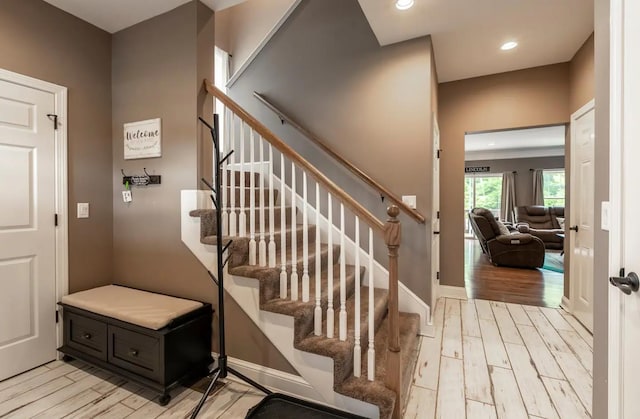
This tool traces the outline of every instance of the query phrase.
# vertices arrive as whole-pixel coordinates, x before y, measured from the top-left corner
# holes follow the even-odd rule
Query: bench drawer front
[[[108,361],[113,364],[140,375],[156,380],[161,380],[161,343],[159,339],[154,337],[115,326],[108,325],[109,345]]]
[[[105,361],[107,360],[107,327],[106,323],[100,321],[77,315],[73,313],[67,313],[65,317],[66,318],[67,344],[68,346],[87,354]]]

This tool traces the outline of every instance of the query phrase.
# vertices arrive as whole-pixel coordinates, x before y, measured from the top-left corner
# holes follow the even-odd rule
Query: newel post
[[[389,217],[386,223],[384,235],[389,257],[389,286],[388,290],[389,294],[388,305],[389,331],[387,353],[387,358],[386,375],[385,379],[387,387],[395,392],[397,397],[392,418],[400,418],[403,404],[401,359],[399,335],[398,281],[398,251],[401,239],[401,227],[398,219],[399,209],[397,206],[393,205],[386,210]]]

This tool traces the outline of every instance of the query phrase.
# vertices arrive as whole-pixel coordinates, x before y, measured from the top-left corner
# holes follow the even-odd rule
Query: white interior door
[[[55,359],[56,353],[56,327],[55,323],[56,279],[54,214],[55,210],[55,135],[53,123],[46,115],[55,113],[55,94],[0,78],[0,301],[0,380]]]
[[[431,304],[432,309],[435,309],[438,296],[440,261],[440,217],[439,213],[440,209],[440,169],[439,165],[440,135],[437,119],[434,114],[432,119],[433,127],[433,173],[432,196],[432,229],[431,252],[432,301]]]
[[[594,260],[594,155],[595,133],[595,115],[594,102],[592,101],[571,116],[571,166],[570,215],[569,248],[571,264],[570,275],[571,293],[570,295],[573,313],[589,330],[593,331],[593,282]]]
[[[609,269],[612,276],[620,276],[619,269],[624,268],[627,282],[631,272],[640,273],[640,219],[637,214],[640,203],[638,183],[638,167],[640,160],[640,77],[640,51],[635,43],[640,37],[640,3],[636,0],[611,0],[611,113],[610,198],[611,204]],[[637,389],[640,385],[640,358],[637,351],[640,346],[640,294],[628,288],[629,295],[612,286],[609,289],[609,419],[631,419],[640,417]]]

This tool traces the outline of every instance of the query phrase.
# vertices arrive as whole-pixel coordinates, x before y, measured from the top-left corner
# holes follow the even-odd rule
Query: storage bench
[[[58,350],[68,358],[77,358],[142,385],[160,393],[159,404],[166,405],[170,400],[169,391],[180,383],[206,375],[213,360],[211,356],[211,340],[212,308],[210,304],[163,295],[121,286],[110,285],[64,296],[59,304],[63,309],[63,344]]]

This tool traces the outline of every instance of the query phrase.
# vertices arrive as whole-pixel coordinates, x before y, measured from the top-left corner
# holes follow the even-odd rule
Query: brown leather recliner
[[[516,227],[520,232],[531,234],[541,239],[547,249],[563,250],[564,246],[564,238],[557,234],[564,234],[564,230],[560,224],[558,218],[564,219],[564,207],[526,206],[520,206],[516,208]]]
[[[509,231],[507,227],[495,218],[490,210],[483,208],[474,208],[468,214],[471,225],[479,241],[484,252],[494,265],[524,268],[536,268],[544,266],[545,247],[542,240],[530,234]]]

